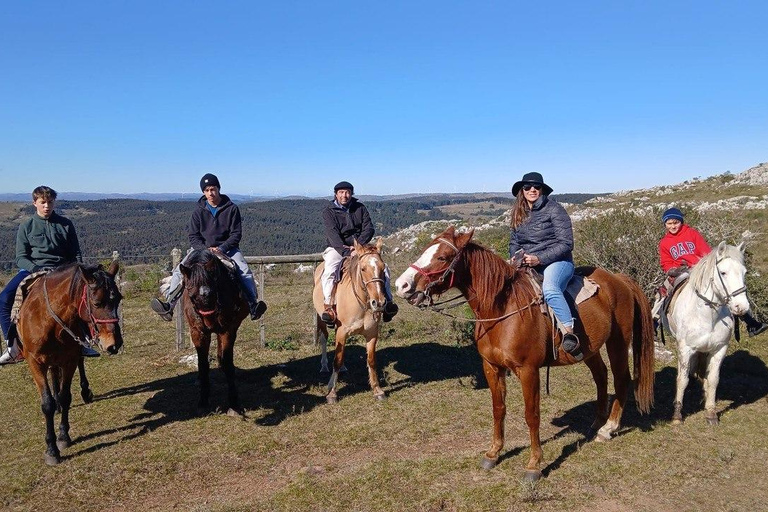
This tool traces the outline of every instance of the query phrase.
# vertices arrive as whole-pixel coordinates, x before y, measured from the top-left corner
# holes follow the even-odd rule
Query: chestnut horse
[[[349,335],[362,334],[366,339],[367,363],[370,386],[376,399],[383,400],[387,397],[379,384],[375,355],[383,309],[386,301],[384,272],[385,266],[380,254],[382,243],[380,238],[375,245],[361,245],[355,241],[354,245],[355,255],[345,261],[345,266],[341,281],[337,284],[336,295],[336,321],[335,354],[332,373],[328,385],[327,401],[332,404],[337,402],[336,386],[339,372],[342,368],[346,340]],[[324,310],[324,300],[320,280],[325,264],[321,263],[315,270],[314,280],[313,301],[316,312],[317,325],[320,331],[321,357],[321,371],[328,371],[326,348],[328,336],[328,328],[319,316]]]
[[[233,351],[238,329],[243,320],[249,313],[248,303],[241,288],[241,282],[235,264],[227,265],[214,253],[206,249],[193,251],[180,267],[183,278],[183,309],[190,328],[190,334],[198,356],[198,376],[200,387],[199,409],[206,409],[209,404],[210,386],[208,357],[212,334],[217,333],[217,358],[219,366],[224,372],[228,387],[228,415],[235,416],[243,413],[239,405],[235,379],[235,369],[233,359]]]
[[[553,350],[554,340],[562,341],[559,333],[554,333],[551,319],[539,310],[542,298],[529,279],[528,269],[511,265],[488,249],[471,241],[473,231],[461,234],[451,226],[428,245],[416,262],[396,280],[397,294],[417,306],[431,305],[433,294],[440,294],[452,287],[457,288],[467,300],[476,318],[475,337],[493,402],[494,429],[491,447],[485,454],[481,466],[488,470],[496,465],[504,443],[506,376],[508,368],[520,379],[525,405],[525,416],[530,435],[531,451],[525,474],[526,481],[535,481],[541,477],[542,451],[540,437],[540,367],[574,364],[575,360],[561,349]],[[585,362],[590,369],[597,388],[597,413],[592,429],[599,428],[598,439],[607,440],[618,430],[631,379],[628,363],[628,350],[632,347],[634,359],[636,405],[641,412],[648,412],[653,403],[654,359],[653,330],[650,306],[640,287],[626,275],[609,273],[601,268],[579,268],[600,286],[597,293],[579,305],[575,331],[580,340]],[[599,351],[605,345],[613,374],[615,398],[608,416],[607,369]]]
[[[46,439],[47,449],[44,456],[46,464],[55,465],[61,461],[60,450],[70,446],[72,442],[69,433],[69,410],[71,403],[71,385],[75,369],[81,364],[80,337],[88,327],[102,349],[116,355],[123,342],[118,315],[118,307],[122,297],[113,279],[118,270],[118,263],[114,261],[107,272],[100,266],[85,266],[75,263],[63,266],[39,278],[32,286],[20,309],[17,324],[19,337],[22,341],[24,355],[41,397],[42,409],[46,422]],[[57,438],[54,428],[54,415],[58,407],[61,412],[61,421]]]

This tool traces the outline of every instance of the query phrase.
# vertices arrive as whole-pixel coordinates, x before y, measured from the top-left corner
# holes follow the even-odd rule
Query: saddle
[[[18,321],[20,309],[24,299],[27,297],[33,285],[37,282],[38,278],[47,274],[52,270],[48,269],[46,270],[38,271],[30,274],[21,281],[16,291],[11,312],[11,320],[14,325]]]
[[[564,292],[565,297],[574,318],[578,318],[578,311],[575,307],[595,295],[599,289],[598,283],[586,276],[580,273],[579,269],[576,269]],[[527,274],[537,293],[541,299],[540,306],[542,314],[550,317],[557,327],[560,332],[564,334],[566,331],[560,322],[554,314],[554,312],[544,300],[542,290],[543,276],[531,268]]]

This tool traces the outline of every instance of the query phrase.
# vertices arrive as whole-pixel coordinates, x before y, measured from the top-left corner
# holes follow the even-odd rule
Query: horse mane
[[[701,290],[707,286],[707,281],[717,270],[717,255],[718,249],[716,248],[699,260],[690,271],[690,281],[696,290]],[[725,254],[724,258],[732,258],[744,266],[744,257],[740,250],[734,246],[727,244],[724,246]]]
[[[492,300],[492,306],[497,309],[504,309],[511,295],[515,295],[518,302],[529,302],[538,295],[529,279],[519,278],[525,274],[524,270],[517,269],[511,265],[491,250],[479,244],[470,241],[464,248],[464,256],[471,264],[473,268],[477,268],[483,271],[473,273],[471,285],[477,298],[481,301]]]
[[[83,270],[86,269],[93,272],[93,276],[95,280],[96,287],[100,288],[105,286],[107,278],[107,274],[102,265],[98,264],[94,265],[86,265],[78,262],[74,262],[57,267],[54,272],[64,274],[68,272],[72,273],[68,294],[74,301],[77,293],[81,290],[85,276]]]
[[[236,268],[230,268],[223,264],[221,260],[214,253],[207,249],[201,249],[192,251],[186,261],[185,265],[189,270],[189,274],[188,278],[193,286],[199,286],[209,283],[209,275],[204,265],[215,259],[215,267],[217,271],[214,274],[216,280],[219,281],[218,275],[225,277],[220,284],[224,285],[228,280],[236,291],[239,289],[239,278]]]
[[[346,259],[347,263],[346,272],[350,277],[358,275],[358,269],[360,261],[362,256],[370,254],[377,253],[378,251],[377,246],[370,244],[361,245],[361,251],[356,253],[356,257],[351,257]]]

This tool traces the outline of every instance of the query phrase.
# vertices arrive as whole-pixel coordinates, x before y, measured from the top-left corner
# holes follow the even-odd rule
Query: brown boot
[[[336,317],[335,306],[331,304],[324,304],[324,311],[321,316],[321,320],[326,323],[330,327],[335,327]]]

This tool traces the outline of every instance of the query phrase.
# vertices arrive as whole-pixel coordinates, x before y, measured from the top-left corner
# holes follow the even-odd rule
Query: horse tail
[[[642,289],[633,279],[626,275],[621,275],[631,291],[634,298],[633,345],[634,392],[637,408],[642,413],[649,413],[654,401],[655,356],[654,347],[654,334],[652,312],[651,307]]]

